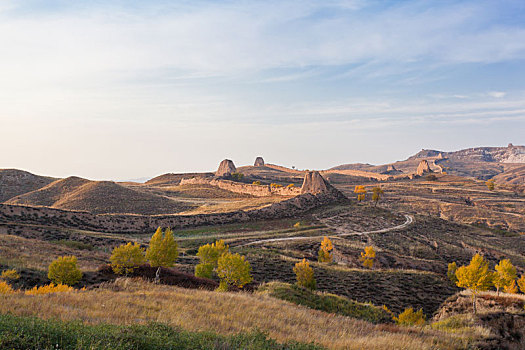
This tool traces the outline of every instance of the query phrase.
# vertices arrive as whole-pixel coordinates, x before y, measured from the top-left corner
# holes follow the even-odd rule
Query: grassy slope
[[[180,327],[188,331],[211,331],[226,335],[252,331],[256,329],[267,332],[270,337],[280,342],[294,341],[313,342],[335,349],[389,349],[394,348],[417,349],[428,349],[433,348],[450,349],[457,348],[463,344],[463,340],[445,334],[420,330],[416,332],[392,325],[375,325],[362,321],[297,306],[293,304],[266,296],[243,293],[222,293],[154,285],[139,281],[122,279],[104,289],[81,292],[28,296],[21,293],[3,296],[0,305],[0,313],[22,316],[36,316],[44,318],[57,318],[63,320],[80,320],[89,324],[109,323],[122,325],[143,324],[158,322]]]
[[[318,290],[344,296],[363,303],[370,302],[375,305],[385,305],[395,313],[401,313],[406,307],[423,308],[426,315],[430,316],[438,309],[440,304],[457,290],[443,276],[433,273],[411,270],[368,270],[360,268],[347,268],[342,266],[321,264],[310,260],[310,262],[314,269]],[[299,259],[262,251],[250,252],[246,249],[248,259],[252,265],[254,278],[257,282],[268,282],[278,280],[294,284],[296,278],[292,268]]]
[[[332,294],[312,291],[290,284],[278,282],[270,282],[259,287],[259,292],[268,294],[270,296],[314,309],[342,315],[364,320],[373,323],[386,323],[391,322],[391,315],[382,308],[366,303],[360,303],[347,298]]]
[[[158,323],[150,323],[146,325],[120,326],[105,324],[93,326],[84,325],[79,322],[67,322],[52,320],[45,320],[29,317],[18,317],[10,315],[0,315],[0,349],[56,349],[73,350],[77,349],[110,350],[145,349],[143,350],[182,349],[272,349],[309,350],[320,349],[317,346],[292,342],[280,344],[260,332],[242,333],[231,336],[223,336],[210,332],[189,332]]]

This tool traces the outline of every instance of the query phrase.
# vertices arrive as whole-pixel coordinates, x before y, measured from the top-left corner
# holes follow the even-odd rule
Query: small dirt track
[[[403,229],[410,225],[414,222],[414,218],[410,215],[405,214],[406,221],[403,224],[391,227],[378,230],[359,232],[347,232],[343,227],[332,225],[327,224],[325,219],[319,219],[324,225],[338,233],[330,236],[337,237],[341,237],[355,235],[359,235],[379,233],[384,233],[397,230]],[[311,239],[318,239],[324,237],[324,236],[301,236],[267,239],[259,240],[244,244],[236,246],[237,247],[242,247],[266,243],[276,242],[283,241],[306,240]]]

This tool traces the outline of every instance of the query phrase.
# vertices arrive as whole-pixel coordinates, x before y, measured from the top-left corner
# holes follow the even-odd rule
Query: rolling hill
[[[56,180],[55,178],[40,176],[21,170],[15,169],[0,169],[0,202],[3,202],[13,197],[42,188]]]
[[[77,177],[70,177],[55,181],[40,189],[17,196],[5,202],[11,204],[34,206],[45,206],[60,209],[88,211],[95,213],[132,213],[149,215],[175,213],[193,208],[190,205],[174,201],[161,196],[128,188],[116,183],[108,181],[92,181]]]
[[[512,184],[519,185],[525,183],[525,172],[522,165],[525,164],[525,146],[515,146],[510,144],[506,147],[479,147],[450,152],[424,149],[404,160],[382,165],[375,165],[358,163],[354,164],[344,164],[328,169],[331,171],[364,171],[385,174],[394,172],[413,173],[421,160],[428,160],[432,170],[439,172],[445,172],[449,174],[482,180],[486,180],[495,177],[496,182],[502,184]]]

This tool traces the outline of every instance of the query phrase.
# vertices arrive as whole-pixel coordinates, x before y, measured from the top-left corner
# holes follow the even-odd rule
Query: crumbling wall
[[[196,184],[203,184],[215,186],[225,190],[231,191],[231,192],[247,194],[259,197],[275,195],[288,196],[295,196],[301,194],[301,189],[297,187],[272,187],[269,185],[260,185],[240,183],[228,180],[218,179],[194,178],[182,179],[179,185]]]

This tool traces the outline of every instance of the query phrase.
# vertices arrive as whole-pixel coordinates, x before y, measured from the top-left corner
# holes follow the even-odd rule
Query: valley
[[[10,284],[18,291],[48,284],[48,265],[60,256],[76,256],[84,277],[74,286],[85,291],[51,294],[48,299],[25,296],[22,292],[6,295],[0,313],[26,317],[34,316],[57,319],[63,322],[78,320],[88,324],[142,325],[157,321],[189,332],[210,331],[229,336],[258,329],[281,343],[296,342],[337,349],[386,349],[393,344],[400,348],[468,348],[495,335],[488,328],[476,328],[471,324],[459,332],[433,327],[432,318],[441,313],[443,304],[461,290],[447,278],[448,263],[467,265],[474,254],[481,254],[493,268],[501,259],[510,259],[520,276],[525,273],[525,196],[518,186],[496,180],[495,190],[488,189],[483,175],[477,176],[477,170],[468,173],[443,171],[433,157],[446,158],[427,153],[430,158],[426,167],[422,167],[421,153],[405,161],[383,166],[344,166],[318,172],[297,170],[264,163],[236,168],[232,161],[222,162],[216,173],[164,174],[144,183],[95,181],[78,178],[53,179],[11,170],[0,170],[0,192],[4,201],[0,205],[0,270],[15,269],[21,277]],[[124,277],[111,272],[110,258],[115,247],[132,241],[147,249],[156,227],[171,227],[178,247],[178,257],[174,267],[162,270],[159,284],[154,284],[155,270],[146,265]],[[217,278],[195,278],[199,247],[219,240],[229,246],[230,252],[242,255],[250,263],[253,280],[242,288],[221,293],[213,291],[218,285]],[[337,315],[318,304],[300,302],[311,307],[297,307],[295,298],[306,298],[302,289],[291,299],[296,278],[293,266],[304,260],[313,268],[318,294],[307,298],[337,297],[368,312],[382,312],[381,322],[376,324],[353,314]],[[398,315],[408,308],[422,311],[428,322],[425,328],[417,329],[394,325],[390,315]],[[333,243],[333,263],[318,262],[319,247],[325,236]],[[375,255],[372,268],[363,266],[362,253],[367,247],[374,247]],[[363,200],[357,200],[356,185],[368,191]],[[174,300],[181,313],[176,315],[166,299]],[[371,196],[372,188],[383,189],[376,201]],[[263,320],[260,313],[274,316]]]

